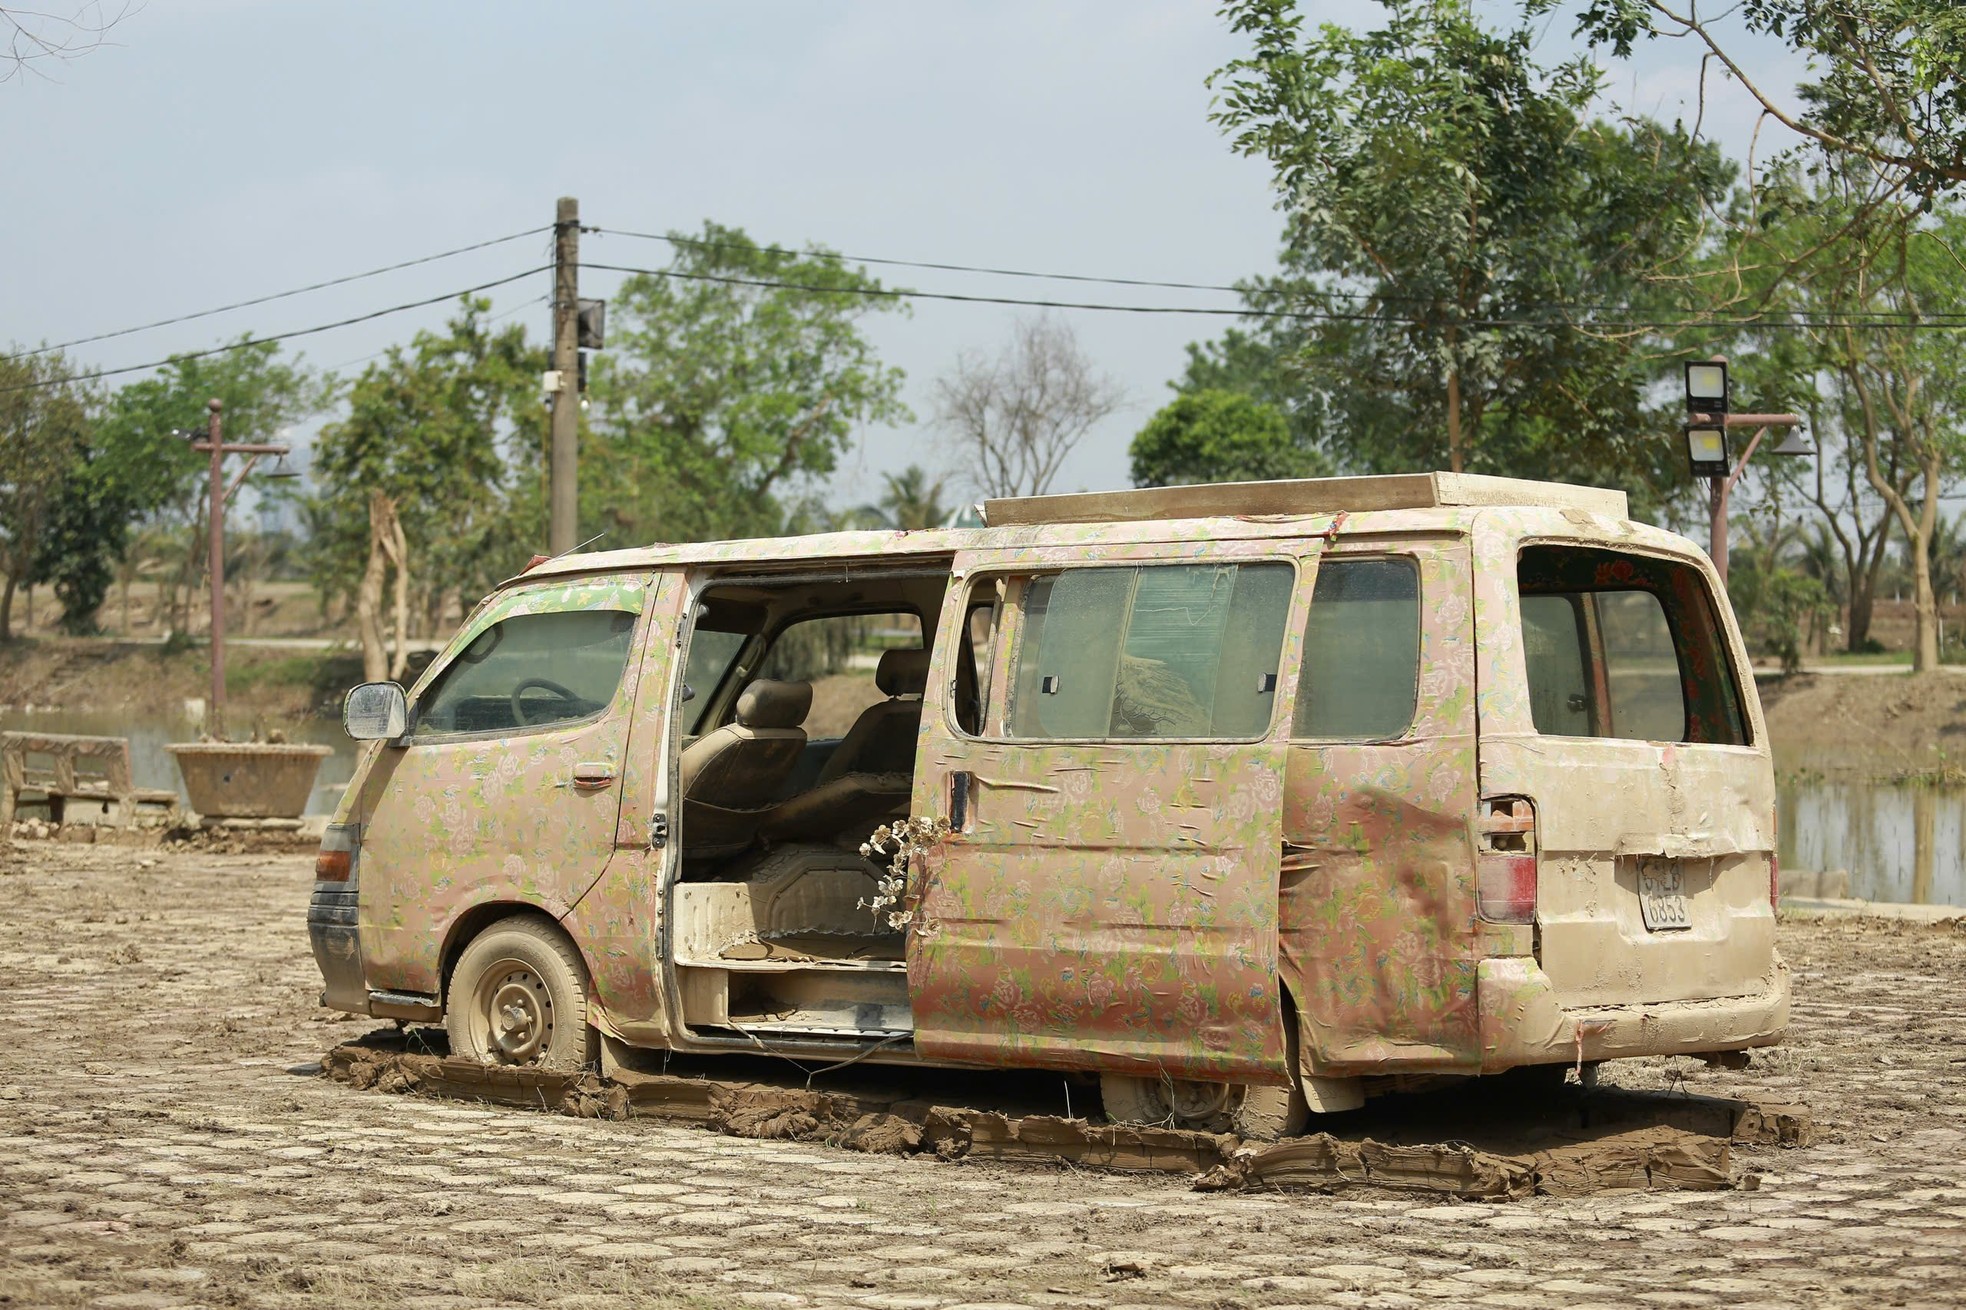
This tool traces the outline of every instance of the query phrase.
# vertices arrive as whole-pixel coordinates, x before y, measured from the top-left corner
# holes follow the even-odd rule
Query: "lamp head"
[[[1726,428],[1715,424],[1689,424],[1684,427],[1690,473],[1694,478],[1711,477],[1726,477],[1730,463]]]
[[[1716,359],[1700,361],[1686,361],[1683,366],[1685,404],[1689,413],[1724,414],[1728,407],[1728,367],[1725,359]]]

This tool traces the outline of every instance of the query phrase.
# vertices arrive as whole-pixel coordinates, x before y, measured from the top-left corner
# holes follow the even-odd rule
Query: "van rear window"
[[[1714,744],[1747,744],[1748,737],[1732,661],[1725,656],[1724,635],[1702,575],[1687,563],[1582,547],[1532,546],[1521,551],[1518,567],[1524,654],[1533,723],[1540,734]]]

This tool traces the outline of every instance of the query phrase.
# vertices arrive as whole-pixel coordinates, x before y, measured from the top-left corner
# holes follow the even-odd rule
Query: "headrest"
[[[810,708],[813,688],[809,682],[759,679],[750,683],[739,696],[736,707],[736,722],[745,727],[770,730],[796,728],[803,722]]]
[[[875,679],[878,688],[889,697],[925,694],[929,667],[930,651],[923,649],[891,649],[882,653],[878,662]]]

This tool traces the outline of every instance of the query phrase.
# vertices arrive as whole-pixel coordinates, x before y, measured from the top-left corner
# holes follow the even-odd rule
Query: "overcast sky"
[[[1201,282],[1227,282],[1272,266],[1278,226],[1265,165],[1233,156],[1207,120],[1206,74],[1240,52],[1209,3],[1144,0],[689,4],[335,3],[151,0],[116,23],[106,48],[0,83],[0,342],[57,342],[202,309],[550,223],[557,195],[578,196],[584,223],[630,230],[692,229],[709,217],[776,244],[823,243],[850,254]],[[271,305],[80,347],[73,357],[92,368],[140,363],[238,336],[301,328],[470,286],[547,262],[544,236]],[[1097,430],[1065,468],[1058,490],[1126,485],[1126,445],[1182,364],[1184,344],[1220,330],[1221,320],[1081,313],[1068,316],[1089,356],[1126,389],[1128,408]],[[934,382],[963,350],[997,350],[1017,310],[921,301],[910,317],[875,315],[870,331],[885,359],[907,370],[909,403],[926,420]],[[835,500],[859,500],[880,469],[950,463],[928,426],[867,434],[836,480]],[[297,342],[310,363],[340,372],[446,316],[443,304]],[[1620,99],[1662,117],[1689,114],[1696,64],[1668,48],[1619,73]],[[920,289],[1044,296],[1060,285],[878,270]],[[547,336],[546,274],[492,292],[496,308]],[[1740,149],[1752,120],[1736,88],[1709,89],[1708,123]],[[662,264],[666,246],[590,235],[582,255],[603,262]],[[1223,302],[1178,292],[1085,288],[1067,298],[1162,304]],[[1377,5],[1306,2],[1314,18],[1370,22]],[[608,296],[613,275],[589,275],[582,294]]]

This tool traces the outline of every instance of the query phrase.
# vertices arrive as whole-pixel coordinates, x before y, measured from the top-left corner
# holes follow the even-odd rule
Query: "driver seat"
[[[729,855],[746,850],[759,836],[759,821],[803,753],[808,737],[801,726],[813,700],[811,683],[758,679],[747,686],[737,699],[734,721],[707,734],[685,748],[680,757],[681,839],[687,858]]]

